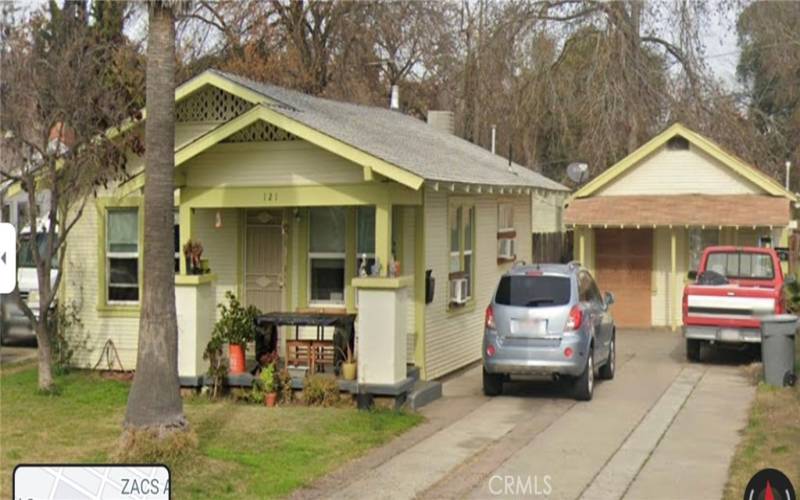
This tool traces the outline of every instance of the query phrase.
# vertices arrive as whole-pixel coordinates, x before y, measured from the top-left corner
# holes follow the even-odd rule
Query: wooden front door
[[[245,297],[245,304],[255,306],[263,312],[279,311],[283,310],[284,264],[283,219],[281,210],[247,210],[246,226],[245,263],[244,271]]]
[[[648,327],[652,325],[651,306],[651,284],[653,253],[653,231],[649,229],[596,229],[596,280],[601,291],[611,291],[615,296],[616,301],[611,310],[616,325],[622,327]]]

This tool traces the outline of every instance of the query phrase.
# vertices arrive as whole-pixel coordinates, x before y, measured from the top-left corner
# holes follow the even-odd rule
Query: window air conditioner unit
[[[510,260],[516,258],[516,240],[511,238],[498,239],[498,257],[502,259],[508,259]]]
[[[468,299],[468,280],[465,278],[450,279],[450,302],[454,304],[465,304]]]

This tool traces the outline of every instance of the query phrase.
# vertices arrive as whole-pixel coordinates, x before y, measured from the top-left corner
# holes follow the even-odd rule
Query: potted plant
[[[214,327],[213,336],[218,337],[229,344],[230,374],[240,374],[245,372],[245,358],[246,344],[254,339],[256,334],[255,318],[259,313],[258,309],[253,306],[243,306],[232,292],[228,291],[224,294],[229,304],[218,304],[220,317]]]
[[[352,350],[348,343],[346,351],[343,350],[339,347],[337,347],[342,354],[344,358],[341,365],[341,371],[342,377],[346,380],[352,381],[356,379],[357,363]]]
[[[189,240],[183,247],[183,253],[186,260],[187,274],[201,274],[202,272],[201,264],[203,249],[202,244],[198,241]]]
[[[277,396],[277,389],[275,367],[275,363],[270,363],[263,367],[259,376],[260,387],[264,394],[264,402],[265,406],[272,407],[276,406]]]

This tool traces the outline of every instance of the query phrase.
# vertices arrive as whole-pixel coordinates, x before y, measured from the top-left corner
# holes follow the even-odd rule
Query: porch
[[[393,183],[384,183],[338,186],[182,188],[179,195],[176,254],[179,270],[175,277],[179,330],[179,373],[183,385],[202,386],[208,366],[202,355],[217,319],[216,304],[223,302],[226,291],[234,292],[244,305],[253,305],[263,313],[321,312],[355,316],[355,329],[349,340],[358,363],[358,381],[340,383],[344,391],[355,392],[358,386],[371,387],[373,392],[404,393],[414,382],[408,371],[417,364],[416,305],[418,274],[423,274],[421,248],[417,248],[415,230],[422,219],[421,194]],[[327,344],[326,354],[334,353],[335,326],[278,326],[274,348],[289,368],[300,368],[303,364],[295,347],[318,340]],[[204,274],[195,274],[180,250],[189,242],[201,243]],[[250,385],[252,375],[230,376],[231,385]],[[255,365],[258,353],[252,347],[248,351],[248,365]],[[301,388],[303,376],[299,374],[293,384]],[[364,271],[378,276],[358,278]],[[391,274],[387,264],[397,262]],[[387,324],[387,313],[396,319]],[[334,371],[325,366],[326,373]],[[368,313],[381,310],[378,315]]]

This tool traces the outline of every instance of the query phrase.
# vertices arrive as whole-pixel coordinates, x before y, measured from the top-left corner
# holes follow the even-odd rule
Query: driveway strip
[[[702,377],[704,372],[700,369],[687,366],[680,374],[638,425],[631,433],[619,449],[600,471],[581,496],[581,500],[605,500],[618,499],[622,497],[645,463]]]

